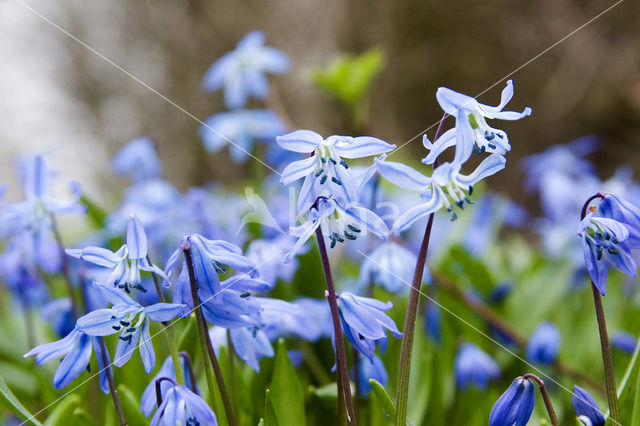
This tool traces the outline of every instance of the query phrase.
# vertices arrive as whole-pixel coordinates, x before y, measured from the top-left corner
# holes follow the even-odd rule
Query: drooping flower
[[[632,249],[636,249],[640,248],[640,208],[617,196],[612,194],[604,194],[604,198],[601,202],[598,208],[599,213],[604,217],[615,220],[623,224],[629,230],[629,236],[625,243]]]
[[[527,359],[532,362],[547,365],[554,363],[558,355],[561,342],[561,336],[556,326],[548,322],[544,322],[539,325],[531,336],[528,343],[526,353]]]
[[[454,362],[454,369],[456,384],[460,389],[465,390],[472,384],[479,389],[483,390],[487,388],[489,381],[498,379],[500,375],[500,370],[498,365],[493,359],[474,344],[464,343],[459,349]]]
[[[637,344],[637,337],[630,333],[623,331],[616,331],[611,337],[611,346],[616,349],[628,354],[633,354],[636,348]]]
[[[264,331],[271,341],[278,338],[295,336],[305,340],[314,342],[321,338],[331,336],[332,325],[328,302],[323,299],[300,298],[290,303],[282,300],[269,298],[257,298],[261,308],[260,318]]]
[[[236,162],[244,162],[248,159],[255,141],[270,142],[275,141],[276,137],[286,132],[286,127],[277,114],[269,110],[234,110],[213,115],[205,120],[205,125],[200,127],[199,134],[207,151],[212,152],[218,152],[229,143],[231,158]]]
[[[384,386],[386,386],[388,382],[388,374],[384,365],[384,364],[378,355],[374,354],[371,358],[360,356],[358,358],[359,378],[360,382],[359,384],[365,398],[372,390],[369,380],[372,378]]]
[[[240,327],[229,330],[232,344],[237,355],[241,359],[257,372],[260,372],[260,359],[264,357],[273,357],[275,353],[271,344],[267,336],[264,331],[257,327]]]
[[[528,379],[521,377],[517,377],[509,387],[499,398],[492,409],[489,421],[489,426],[525,426],[528,422],[531,416],[535,403],[535,392],[536,394],[535,384]]]
[[[159,178],[162,172],[162,168],[152,139],[147,137],[135,138],[114,155],[111,161],[113,170],[116,175],[129,175],[134,182],[138,182],[151,179]]]
[[[246,250],[246,256],[256,264],[261,278],[268,283],[271,288],[275,286],[278,279],[288,282],[292,280],[298,266],[296,261],[287,263],[283,263],[284,254],[292,247],[295,241],[288,236],[281,236],[270,239],[257,239],[250,242]]]
[[[391,292],[403,292],[408,291],[410,287],[407,283],[411,283],[416,263],[416,255],[410,250],[392,241],[388,241],[381,244],[368,256],[363,261],[360,268],[360,285],[368,285],[370,281],[377,285],[381,286]],[[427,282],[430,280],[428,270],[425,266],[425,273],[422,279]]]
[[[290,163],[284,170],[281,177],[281,184],[287,185],[303,177],[304,181],[298,197],[297,208],[298,215],[309,209],[318,197],[332,197],[344,204],[358,201],[358,185],[354,176],[347,163],[343,158],[351,159],[367,157],[384,153],[393,150],[395,146],[376,138],[367,136],[355,137],[333,135],[325,139],[317,133],[309,130],[297,130],[293,132],[276,138],[278,145],[286,150],[312,155],[307,158]]]
[[[217,426],[217,420],[215,414],[202,398],[190,390],[184,385],[176,385],[163,392],[161,405],[158,408],[150,423],[151,426],[193,426],[198,425]]]
[[[107,379],[105,371],[106,367],[102,358],[102,351],[101,346],[97,337],[93,337],[81,331],[76,327],[70,333],[60,340],[53,342],[40,345],[34,348],[23,356],[26,358],[35,355],[36,359],[36,364],[40,365],[64,356],[58,367],[53,378],[53,384],[56,389],[64,388],[80,375],[89,365],[92,352],[95,351],[98,365],[99,373],[100,388],[105,394],[109,392]],[[107,363],[110,363],[108,351],[106,352]]]
[[[487,124],[486,119],[518,120],[531,114],[531,108],[527,107],[520,113],[512,111],[502,111],[513,96],[513,81],[507,80],[507,86],[503,90],[500,105],[493,107],[479,103],[475,98],[459,93],[445,87],[441,87],[437,90],[436,97],[443,110],[456,119],[456,126],[442,135],[432,144],[425,135],[422,143],[430,150],[430,154],[424,160],[426,164],[432,164],[440,153],[449,147],[455,146],[456,150],[454,162],[459,163],[465,163],[474,151],[478,153],[487,152],[494,154],[503,155],[511,149],[506,132],[491,127]]]
[[[165,278],[164,271],[147,261],[147,237],[141,222],[136,216],[130,215],[128,223],[126,237],[126,244],[114,253],[104,248],[91,246],[80,249],[69,249],[65,250],[68,255],[96,265],[112,269],[110,276],[105,284],[109,286],[115,286],[129,293],[133,289],[145,290],[141,283],[140,270],[151,272]]]
[[[275,73],[280,74],[286,72],[290,66],[290,60],[285,54],[276,48],[265,46],[265,34],[260,31],[252,31],[242,38],[234,50],[225,54],[216,61],[205,74],[202,84],[203,89],[208,92],[212,92],[224,87],[224,99],[228,108],[235,109],[243,107],[250,96],[263,100],[268,94],[269,88],[266,73]]]
[[[298,251],[302,248],[304,244],[320,226],[322,230],[324,238],[330,241],[330,248],[334,248],[337,243],[343,243],[347,240],[355,240],[363,231],[370,232],[383,239],[388,239],[388,229],[383,220],[370,210],[353,203],[346,206],[333,197],[327,198],[320,196],[308,211],[308,219],[304,224],[291,228],[292,235],[297,236],[298,240],[284,258],[285,263],[290,262]]]
[[[156,396],[156,388],[155,384],[157,380],[163,377],[167,377],[176,380],[176,376],[174,366],[171,357],[168,357],[164,362],[156,375],[152,379],[143,392],[140,403],[140,410],[146,417],[150,417],[157,405]],[[186,387],[196,394],[198,393],[197,384],[191,382],[191,377],[189,373],[189,368],[186,364],[185,357],[180,356],[180,360]],[[168,389],[166,388],[170,383],[169,381],[163,381],[161,385],[163,393]]]
[[[605,426],[606,420],[603,413],[591,395],[584,389],[574,384],[573,390],[572,403],[575,412],[581,422],[586,426]]]
[[[422,197],[425,201],[407,210],[398,217],[393,226],[393,233],[404,232],[416,221],[444,207],[451,213],[452,220],[458,218],[452,206],[457,205],[461,209],[465,209],[465,204],[471,204],[469,197],[472,193],[474,184],[485,178],[492,175],[505,167],[506,161],[502,156],[494,154],[484,159],[470,175],[462,175],[460,163],[444,163],[435,168],[431,177],[427,177],[414,169],[401,163],[387,161],[384,156],[377,158],[371,170],[379,172],[384,178],[397,186],[413,191],[420,192]]]
[[[372,298],[362,297],[346,291],[338,294],[338,303],[339,313],[345,336],[352,345],[363,355],[371,359],[374,357],[375,347],[376,343],[384,343],[387,339],[385,329],[389,330],[394,337],[399,338],[403,335],[398,329],[394,322],[385,312],[392,308],[392,302],[384,303]]]
[[[119,340],[114,357],[114,366],[121,367],[130,359],[138,344],[141,359],[145,370],[149,374],[155,366],[155,355],[149,331],[149,321],[164,322],[170,321],[180,315],[186,306],[179,304],[159,303],[144,307],[133,300],[124,292],[110,286],[93,283],[94,286],[112,306],[111,308],[97,309],[79,318],[76,323],[77,330],[91,336],[105,336],[120,333]]]
[[[593,283],[602,295],[606,295],[606,284],[608,267],[612,266],[633,279],[637,273],[637,265],[631,253],[631,248],[627,241],[629,237],[629,229],[622,223],[616,220],[604,217],[597,217],[592,213],[588,213],[580,223],[577,232],[582,239],[585,263]]]

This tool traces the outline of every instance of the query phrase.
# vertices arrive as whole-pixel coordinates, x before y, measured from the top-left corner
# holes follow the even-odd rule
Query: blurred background
[[[373,84],[367,104],[368,124],[359,130],[399,145],[420,135],[394,156],[415,158],[424,156],[420,133],[438,121],[442,113],[435,98],[436,88],[443,85],[470,95],[477,95],[612,5],[614,1],[542,0],[528,3],[503,0],[465,1],[404,1],[324,0],[220,1],[174,0],[136,1],[62,0],[21,0],[200,119],[225,110],[221,93],[205,94],[200,86],[205,71],[223,53],[233,49],[238,40],[251,29],[264,30],[268,44],[284,51],[294,62],[290,74],[270,77],[271,91],[296,128],[310,128],[324,134],[352,134],[343,109],[310,82],[310,69],[327,66],[342,53],[358,54],[376,46],[386,53],[386,65]],[[113,204],[126,182],[113,179],[109,159],[118,149],[137,136],[148,135],[155,139],[166,178],[181,190],[213,179],[228,183],[251,172],[252,160],[240,165],[229,161],[227,148],[214,155],[206,154],[197,133],[200,124],[13,0],[1,0],[0,11],[0,182],[15,182],[12,158],[21,153],[47,153],[49,164],[82,183],[89,196]],[[526,207],[538,209],[522,190],[523,173],[519,163],[522,157],[591,133],[602,138],[601,150],[591,156],[603,179],[609,178],[617,166],[628,163],[637,173],[640,166],[640,37],[639,2],[625,1],[513,75],[516,93],[508,109],[520,111],[526,106],[533,107],[533,115],[517,123],[501,122],[498,127],[508,131],[513,149],[506,169],[488,185]],[[505,84],[501,82],[478,98],[483,102],[496,105]]]

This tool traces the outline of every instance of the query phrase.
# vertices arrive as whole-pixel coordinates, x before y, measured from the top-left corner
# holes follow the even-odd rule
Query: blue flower
[[[323,337],[330,337],[332,332],[331,317],[328,302],[323,299],[300,298],[291,303],[279,299],[263,298],[257,298],[261,308],[260,318],[264,331],[271,341],[281,337],[295,336],[308,341],[316,341]]]
[[[175,371],[171,357],[168,357],[164,362],[156,374],[147,386],[143,392],[140,403],[140,410],[146,417],[150,417],[157,405],[156,396],[156,388],[155,384],[156,380],[163,377],[167,377],[176,380],[176,376]],[[185,382],[185,386],[195,393],[199,393],[195,383],[191,383],[191,377],[189,373],[189,369],[187,365],[184,357],[180,356],[180,360]],[[163,394],[166,390],[165,386],[169,385],[170,381],[164,381],[161,383]]]
[[[637,265],[631,253],[631,248],[627,241],[629,237],[629,230],[624,224],[613,219],[594,216],[594,213],[588,213],[580,223],[577,232],[582,241],[585,263],[593,283],[602,295],[606,295],[606,282],[608,270],[608,265],[612,266],[630,277],[635,278],[637,271]]]
[[[637,337],[630,333],[622,331],[618,331],[613,334],[611,338],[611,343],[612,347],[621,351],[628,354],[633,354],[636,348],[637,342]]]
[[[468,175],[461,174],[461,165],[457,163],[444,163],[435,168],[431,177],[427,177],[412,168],[401,163],[386,161],[384,156],[378,157],[372,167],[372,171],[378,171],[385,179],[398,186],[413,191],[420,192],[422,197],[425,201],[405,211],[395,221],[393,227],[393,233],[405,232],[414,222],[444,207],[451,213],[451,220],[455,220],[457,216],[453,209],[454,204],[461,209],[465,209],[465,204],[472,204],[468,196],[472,194],[473,186],[481,180],[496,173],[505,167],[506,161],[502,156],[494,154],[484,159],[472,173]]]
[[[474,344],[464,343],[459,349],[454,362],[454,369],[456,384],[461,390],[466,390],[471,384],[483,391],[487,388],[489,381],[498,379],[500,375],[500,370],[498,365],[493,359]]]
[[[629,237],[625,242],[627,246],[632,249],[636,249],[640,248],[640,209],[627,201],[620,198],[612,194],[605,194],[603,199],[599,206],[598,210],[601,215],[608,218],[613,219],[625,225],[629,232]]]
[[[273,288],[279,279],[285,282],[291,281],[298,267],[297,262],[283,263],[284,253],[290,249],[296,241],[287,236],[281,236],[270,240],[262,239],[253,240],[249,244],[246,251],[246,256],[256,264],[259,272],[260,278],[267,282],[270,288]]]
[[[164,271],[147,261],[147,237],[141,222],[136,216],[131,215],[127,226],[126,243],[116,253],[104,248],[91,246],[81,249],[69,249],[65,250],[68,255],[96,265],[113,269],[105,285],[114,286],[123,289],[128,293],[133,289],[138,289],[146,291],[140,284],[141,280],[140,270],[151,272],[165,278]]]
[[[72,307],[70,298],[67,297],[54,299],[48,302],[42,307],[41,314],[43,321],[51,326],[54,331],[60,336],[65,336],[73,330],[75,326],[72,311]]]
[[[387,339],[385,329],[389,330],[394,337],[399,338],[403,335],[398,329],[394,322],[385,312],[392,308],[392,302],[384,303],[372,298],[362,297],[346,291],[340,293],[338,297],[338,305],[341,322],[344,329],[344,335],[353,346],[363,355],[371,359],[373,359],[376,343],[384,343]]]
[[[383,362],[375,353],[371,358],[360,356],[358,358],[359,378],[360,382],[359,384],[365,398],[372,390],[369,380],[372,378],[384,386],[386,386],[388,382],[388,375]]]
[[[161,177],[162,168],[154,146],[153,139],[146,137],[135,138],[113,156],[112,161],[112,169],[116,175],[129,175],[134,182],[138,182]]]
[[[371,211],[356,204],[344,205],[337,199],[320,197],[308,211],[308,220],[302,225],[290,228],[292,235],[297,236],[298,240],[284,258],[285,263],[290,262],[296,254],[320,225],[324,238],[330,241],[330,247],[334,248],[338,242],[343,243],[347,240],[355,240],[364,231],[373,233],[383,239],[388,239],[388,229],[384,221]]]
[[[266,73],[283,73],[289,70],[290,64],[289,58],[282,52],[276,48],[265,46],[265,35],[260,31],[251,31],[237,45],[235,50],[225,54],[212,65],[206,73],[202,83],[203,89],[208,92],[213,92],[224,86],[224,99],[228,108],[235,109],[243,107],[250,96],[260,99],[266,98],[269,88]]]
[[[424,310],[424,323],[426,332],[429,337],[435,342],[439,344],[442,342],[442,316],[440,307],[436,305],[436,304],[429,300],[426,303]]]
[[[265,332],[257,327],[241,327],[229,330],[232,343],[235,351],[239,358],[241,359],[257,372],[261,371],[259,362],[262,357],[274,357],[274,352],[273,348]]]
[[[24,355],[24,358],[36,355],[36,364],[40,365],[61,357],[64,357],[60,363],[54,375],[53,384],[56,389],[64,388],[88,368],[92,352],[95,351],[99,370],[100,389],[105,393],[109,391],[107,379],[105,371],[106,367],[102,359],[102,351],[98,338],[90,336],[82,332],[75,328],[70,333],[60,340],[55,342],[43,344],[36,347]],[[108,351],[105,357],[110,364]]]
[[[319,134],[309,130],[297,130],[291,133],[276,138],[278,145],[286,150],[312,155],[305,159],[296,161],[288,165],[284,170],[281,177],[281,184],[287,185],[301,178],[305,178],[298,197],[297,208],[298,213],[308,210],[318,197],[322,196],[327,197],[331,196],[343,203],[358,202],[359,188],[355,178],[344,158],[350,159],[367,157],[384,153],[393,150],[395,146],[376,138],[367,136],[355,137],[333,135],[325,139]]]
[[[548,322],[544,322],[539,325],[531,336],[527,345],[526,354],[528,360],[535,363],[549,365],[554,363],[558,354],[561,342],[561,336],[556,326]]]
[[[105,299],[112,304],[112,308],[97,309],[79,318],[76,323],[77,330],[91,336],[105,336],[120,333],[119,340],[114,357],[114,366],[121,367],[130,359],[137,345],[139,350],[145,372],[150,373],[155,365],[155,355],[149,331],[149,320],[159,322],[166,322],[175,318],[184,311],[185,306],[180,304],[159,303],[144,307],[133,300],[124,292],[109,286],[93,283],[94,287],[100,291]]]
[[[503,155],[511,149],[506,132],[491,127],[487,124],[486,119],[518,120],[531,114],[531,108],[527,107],[520,113],[512,111],[502,111],[513,96],[513,85],[510,79],[502,93],[500,105],[493,107],[479,103],[475,98],[459,93],[445,87],[441,87],[437,90],[436,97],[443,110],[448,114],[456,118],[456,127],[446,132],[432,144],[425,135],[422,143],[431,151],[425,160],[425,164],[432,164],[440,153],[449,147],[456,146],[456,150],[454,162],[463,163],[469,159],[473,151],[478,153],[487,152],[494,154]]]
[[[528,422],[531,416],[535,403],[535,392],[536,394],[535,384],[528,379],[521,377],[517,377],[509,387],[499,398],[492,409],[489,421],[489,426],[525,426]]]
[[[283,134],[287,128],[277,114],[269,110],[235,110],[228,112],[218,113],[206,119],[204,125],[200,127],[199,134],[207,151],[212,152],[218,152],[231,141],[230,148],[231,158],[236,162],[244,162],[248,159],[255,141],[273,142],[277,136]]]
[[[590,394],[584,389],[574,384],[573,390],[572,403],[575,412],[581,422],[586,426],[604,426],[606,421],[603,413],[599,408],[596,402]]]
[[[416,263],[416,255],[410,250],[394,242],[389,241],[381,244],[368,256],[363,261],[360,268],[360,285],[367,285],[371,281],[375,284],[383,287],[390,292],[404,292],[408,291],[410,287],[407,283],[411,283]],[[428,269],[425,267],[424,281],[430,281]]]
[[[163,392],[161,405],[158,408],[150,423],[151,426],[174,426],[178,425],[191,426],[200,425],[217,426],[217,420],[215,414],[202,398],[183,385],[177,385],[170,388]]]

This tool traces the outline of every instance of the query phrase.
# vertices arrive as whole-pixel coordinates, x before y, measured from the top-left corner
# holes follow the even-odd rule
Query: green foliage
[[[386,388],[384,386],[374,379],[370,379],[369,382],[372,388],[373,392],[375,396],[381,404],[386,414],[390,419],[394,419],[396,415],[396,405],[387,392]]]
[[[34,425],[39,426],[42,424],[35,419],[35,418],[24,406],[16,397],[10,389],[2,376],[0,376],[0,399],[5,407],[9,409],[19,418],[24,421],[29,420],[28,422]]]
[[[306,423],[304,393],[296,372],[289,358],[284,340],[280,339],[278,342],[274,369],[270,389],[272,393],[272,403],[279,426],[304,426]]]
[[[124,417],[130,426],[143,425],[148,422],[144,417],[140,410],[140,400],[129,387],[124,384],[118,384],[117,389]]]
[[[67,426],[68,420],[81,403],[82,399],[78,394],[73,393],[66,396],[54,406],[53,410],[44,423],[44,426]]]
[[[271,402],[270,391],[268,388],[266,391],[265,402],[264,415],[263,422],[264,426],[278,426],[278,423],[276,415],[275,410]]]
[[[361,125],[365,119],[365,101],[374,80],[385,66],[386,58],[384,52],[378,48],[372,48],[358,56],[344,55],[337,59],[324,69],[316,69],[312,71],[311,80],[315,85],[337,100],[351,112],[354,126]]]

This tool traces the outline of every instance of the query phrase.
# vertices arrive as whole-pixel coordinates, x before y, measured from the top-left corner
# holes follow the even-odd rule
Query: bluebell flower
[[[264,331],[257,327],[241,327],[230,329],[229,332],[234,349],[239,358],[241,359],[257,372],[261,371],[259,363],[261,358],[266,357],[273,357],[275,353],[273,348],[267,336]]]
[[[637,265],[631,253],[631,248],[627,241],[629,237],[629,229],[624,224],[613,219],[594,216],[594,213],[588,213],[580,223],[577,232],[582,241],[585,263],[593,283],[602,295],[606,295],[606,282],[609,264],[631,278],[635,278],[637,271]]]
[[[535,395],[536,391],[535,384],[528,379],[521,377],[517,377],[509,387],[498,399],[492,409],[489,421],[489,426],[525,426],[528,422],[531,416],[535,403]]]
[[[604,217],[612,219],[624,224],[629,232],[629,236],[625,244],[632,249],[636,249],[640,248],[640,209],[627,201],[612,194],[605,194],[598,208],[599,213]]]
[[[159,303],[144,307],[133,300],[124,292],[110,286],[93,283],[94,287],[99,290],[107,301],[112,304],[112,308],[107,308],[95,310],[79,318],[76,323],[77,330],[91,336],[105,336],[120,333],[119,340],[114,357],[114,366],[121,367],[130,359],[137,345],[139,350],[145,372],[150,373],[155,365],[155,355],[149,331],[149,321],[166,322],[176,318],[184,309],[184,305],[179,304]]]
[[[344,205],[337,199],[320,197],[308,211],[308,219],[304,224],[291,228],[291,234],[299,238],[284,258],[285,263],[290,262],[293,258],[302,248],[304,244],[311,236],[319,226],[322,230],[324,238],[330,242],[330,248],[334,248],[338,242],[343,243],[347,240],[355,240],[364,232],[371,232],[382,239],[388,239],[388,229],[384,221],[373,212],[357,204]]]
[[[325,139],[317,133],[309,130],[298,130],[276,138],[278,145],[286,150],[312,155],[304,159],[296,161],[288,165],[284,170],[281,177],[281,184],[287,185],[299,179],[305,178],[298,197],[297,206],[297,212],[302,213],[309,209],[318,197],[332,197],[344,204],[358,201],[359,189],[355,178],[347,163],[343,158],[351,159],[367,157],[384,153],[393,150],[395,146],[376,138],[367,136],[355,137],[333,135]]]
[[[156,388],[155,384],[156,380],[163,377],[167,377],[176,380],[176,376],[175,371],[171,357],[168,357],[163,363],[157,373],[152,379],[143,392],[140,403],[140,410],[146,417],[150,417],[157,405],[156,396]],[[191,382],[191,377],[184,357],[180,356],[180,360],[186,387],[197,394],[198,390],[196,384]],[[162,394],[167,390],[170,383],[169,381],[163,381],[161,384]]]
[[[331,336],[332,329],[330,312],[328,302],[323,299],[300,298],[292,302],[269,298],[257,298],[261,308],[260,317],[264,331],[271,341],[281,337],[295,336],[308,341],[316,341],[321,338]]]
[[[47,286],[38,270],[38,263],[43,264],[49,264],[49,262],[35,261],[32,252],[31,240],[20,235],[18,235],[8,240],[5,249],[0,255],[0,275],[5,285],[22,305],[38,306],[44,303],[49,297],[49,292]],[[60,259],[60,255],[51,256],[52,259]],[[55,272],[58,267],[54,267],[50,272]],[[44,259],[50,256],[43,256]]]
[[[109,390],[105,370],[107,366],[103,363],[101,346],[97,337],[90,336],[74,328],[70,333],[60,340],[50,343],[43,344],[36,347],[24,355],[25,358],[36,355],[36,364],[40,365],[59,358],[64,357],[60,363],[54,375],[53,384],[56,389],[60,389],[66,387],[84,371],[88,368],[92,352],[95,351],[98,365],[100,388],[106,394]],[[110,364],[108,350],[105,357]]]
[[[243,107],[250,96],[260,99],[266,98],[269,88],[266,73],[283,73],[289,70],[290,64],[289,58],[282,52],[276,48],[265,46],[265,35],[260,31],[252,31],[243,37],[234,50],[223,55],[209,68],[202,82],[202,86],[205,91],[212,92],[224,87],[224,99],[228,108],[235,109]]]
[[[217,420],[215,414],[202,398],[190,390],[184,385],[177,385],[170,388],[163,392],[161,405],[158,408],[150,423],[151,426],[175,426],[179,425],[188,426],[202,425],[213,426],[217,426]]]
[[[526,351],[527,359],[532,362],[547,365],[553,364],[557,358],[561,342],[561,336],[559,331],[556,326],[548,322],[542,322],[536,329],[529,339]]]
[[[487,301],[492,304],[496,304],[504,301],[507,297],[512,292],[513,288],[513,284],[509,281],[504,282],[500,283],[493,288],[491,290],[487,298]]]
[[[605,416],[591,395],[584,389],[574,384],[573,390],[572,403],[575,412],[581,422],[586,426],[604,426],[606,422]]]
[[[57,335],[62,336],[66,336],[73,330],[75,326],[72,311],[72,305],[69,297],[54,299],[48,302],[42,307],[41,316],[44,322],[50,325]]]
[[[140,270],[151,272],[165,278],[164,271],[147,261],[147,237],[141,222],[136,216],[131,215],[128,222],[126,238],[126,243],[116,253],[104,248],[91,246],[80,249],[69,249],[65,250],[68,255],[96,265],[112,269],[110,276],[105,284],[109,286],[115,286],[129,292],[133,289],[138,289],[146,291],[141,284]]]
[[[281,236],[269,240],[265,239],[259,239],[251,241],[248,246],[246,252],[246,256],[256,264],[261,279],[268,283],[271,288],[274,287],[278,279],[287,282],[292,280],[299,264],[295,261],[287,263],[283,263],[284,254],[290,249],[296,241],[287,236]]]
[[[362,262],[359,275],[360,281],[360,285],[366,285],[371,281],[375,284],[383,287],[390,292],[404,292],[408,291],[410,287],[407,283],[411,283],[416,263],[416,255],[410,250],[392,241],[388,241],[381,244],[368,256]],[[424,281],[430,281],[428,269],[425,267]]]
[[[630,333],[622,331],[618,331],[612,334],[611,343],[612,347],[621,351],[628,354],[633,354],[635,350],[637,343],[637,337]]]
[[[473,204],[469,198],[472,193],[474,185],[481,180],[496,173],[505,167],[506,161],[502,156],[494,154],[484,159],[470,175],[462,175],[460,163],[444,163],[435,168],[431,177],[427,177],[414,169],[401,163],[387,161],[384,156],[377,158],[371,169],[380,173],[384,178],[397,186],[413,191],[420,192],[424,202],[410,208],[402,213],[395,221],[393,227],[393,233],[405,232],[414,222],[444,207],[451,215],[451,220],[455,220],[457,216],[453,208],[453,204],[461,209],[465,209],[465,204]]]
[[[459,347],[454,363],[454,367],[455,379],[457,387],[463,390],[467,389],[471,384],[481,390],[485,390],[491,380],[497,380],[500,376],[500,370],[498,365],[493,359],[474,344],[466,343]]]
[[[206,119],[204,125],[200,127],[199,134],[208,152],[218,152],[229,143],[231,158],[236,162],[242,163],[248,159],[252,150],[254,142],[258,141],[269,142],[275,141],[276,137],[286,132],[286,126],[275,112],[268,110],[234,110],[213,115]]]
[[[376,344],[386,342],[387,338],[385,329],[389,330],[394,337],[399,338],[403,335],[398,329],[394,322],[385,312],[392,308],[393,304],[390,302],[384,303],[372,298],[362,297],[346,291],[338,294],[338,305],[340,317],[345,337],[361,354],[371,359],[373,358]]]
[[[359,379],[360,388],[365,398],[372,390],[369,380],[372,378],[384,386],[386,386],[388,382],[388,374],[383,362],[378,356],[374,354],[373,357],[369,358],[361,356],[358,357]]]
[[[433,302],[429,300],[426,304],[424,311],[424,324],[427,335],[436,343],[440,344],[442,341],[442,316],[440,307]]]
[[[432,164],[440,153],[449,147],[456,146],[456,150],[454,162],[461,163],[466,162],[474,151],[479,153],[486,152],[494,154],[503,155],[511,149],[506,132],[491,127],[487,124],[486,119],[518,120],[531,114],[531,108],[527,107],[520,113],[512,111],[502,111],[513,96],[513,87],[512,80],[507,80],[507,86],[503,89],[500,104],[494,107],[479,103],[475,98],[459,93],[445,87],[441,87],[437,90],[436,97],[443,110],[456,119],[456,126],[442,135],[432,144],[425,135],[423,143],[431,152],[425,159],[425,164]]]
[[[151,179],[160,178],[162,170],[161,165],[155,149],[153,139],[146,137],[135,138],[113,156],[112,161],[112,169],[116,175],[129,175],[134,182],[138,182]]]

